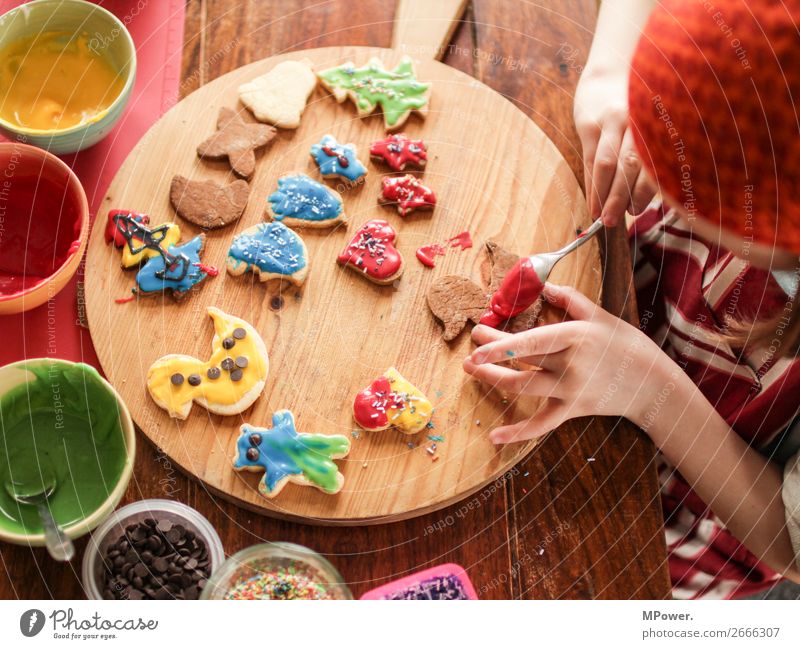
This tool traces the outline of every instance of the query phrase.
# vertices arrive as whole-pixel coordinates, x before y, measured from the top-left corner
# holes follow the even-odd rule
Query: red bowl
[[[89,220],[88,202],[83,187],[74,172],[57,157],[39,148],[14,142],[0,143],[0,314],[18,313],[37,307],[55,296],[68,282],[77,270],[88,238]]]

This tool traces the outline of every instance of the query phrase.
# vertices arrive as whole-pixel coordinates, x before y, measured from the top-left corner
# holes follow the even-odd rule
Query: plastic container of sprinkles
[[[353,599],[352,594],[339,573],[330,562],[314,551],[295,544],[278,542],[252,546],[233,555],[215,571],[201,595],[201,599],[214,600],[340,600]]]

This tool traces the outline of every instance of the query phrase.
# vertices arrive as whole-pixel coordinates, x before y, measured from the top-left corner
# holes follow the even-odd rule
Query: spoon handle
[[[75,556],[75,549],[72,542],[57,525],[49,509],[46,504],[40,503],[37,508],[43,525],[46,545],[48,551],[51,557],[58,561],[69,561]]]
[[[602,220],[598,219],[592,223],[590,227],[580,234],[581,235],[561,249],[554,253],[553,254],[560,257],[571,252],[585,243],[597,233],[604,226]]]

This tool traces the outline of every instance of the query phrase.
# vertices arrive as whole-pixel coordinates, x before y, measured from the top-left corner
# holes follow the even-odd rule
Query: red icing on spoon
[[[529,258],[522,258],[511,268],[498,289],[492,297],[490,307],[481,318],[480,323],[496,328],[503,322],[512,318],[521,313],[535,302],[539,297],[544,287]]]

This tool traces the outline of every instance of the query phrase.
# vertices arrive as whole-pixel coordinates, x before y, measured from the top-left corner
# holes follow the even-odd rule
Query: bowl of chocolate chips
[[[116,511],[93,533],[83,559],[82,578],[87,595],[91,599],[124,600],[197,600],[213,571],[224,562],[223,546],[218,535],[207,519],[190,507],[171,500],[150,499],[132,503]]]

